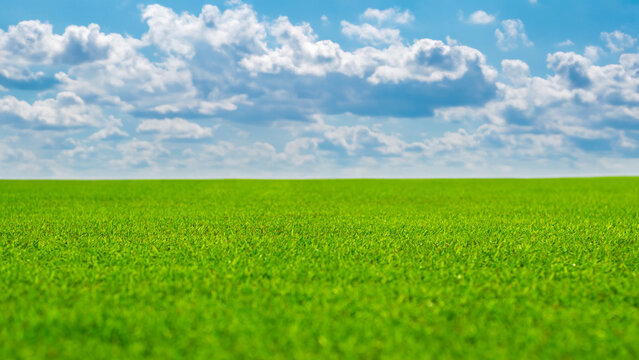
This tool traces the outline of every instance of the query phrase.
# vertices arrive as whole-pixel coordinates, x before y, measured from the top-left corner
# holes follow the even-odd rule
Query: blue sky
[[[246,2],[165,1],[161,2],[109,1],[26,1],[5,3],[0,14],[0,178],[183,178],[254,177],[266,178],[373,177],[499,177],[633,175],[639,171],[639,1],[403,1],[256,1]]]

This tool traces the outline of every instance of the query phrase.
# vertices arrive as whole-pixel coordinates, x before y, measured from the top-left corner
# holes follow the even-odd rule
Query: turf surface
[[[196,181],[0,181],[0,359],[135,359],[139,358],[368,359],[436,359],[459,358],[514,359],[639,358],[639,178],[604,178],[596,179],[515,180]]]

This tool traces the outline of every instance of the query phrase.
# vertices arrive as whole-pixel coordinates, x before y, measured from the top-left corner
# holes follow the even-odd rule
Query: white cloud
[[[62,151],[60,155],[70,158],[77,158],[85,160],[88,159],[91,154],[96,152],[96,147],[78,144],[74,148]]]
[[[9,57],[13,57],[13,61],[20,63],[29,62],[40,63],[44,64],[52,62],[55,55],[61,53],[63,50],[61,42],[62,37],[53,35],[51,25],[42,23],[36,20],[23,21],[16,25],[9,26],[8,32],[0,32],[0,61],[4,62],[8,62]]]
[[[280,17],[268,29],[282,47],[268,51],[262,55],[252,55],[241,60],[241,64],[251,72],[278,73],[282,68],[291,70],[297,74],[322,75],[329,71],[339,68],[344,52],[337,43],[328,40],[316,41],[317,37],[308,23],[304,23],[297,26],[292,25],[286,17]]]
[[[54,64],[76,64],[106,59],[110,57],[121,58],[130,54],[131,49],[135,49],[142,44],[139,40],[124,37],[119,34],[103,34],[98,25],[80,26],[73,25],[66,28],[63,34],[59,35],[53,33],[52,25],[35,20],[21,22],[14,26],[9,26],[7,33],[0,30],[0,64],[5,63],[14,66],[27,66],[31,64],[41,65]]]
[[[352,24],[346,21],[341,21],[342,33],[348,37],[358,39],[361,41],[376,44],[387,44],[399,42],[401,39],[399,30],[388,28],[381,28],[381,29],[366,23],[359,25]]]
[[[55,81],[50,77],[46,76],[44,72],[40,71],[34,72],[28,70],[28,67],[17,67],[9,63],[0,70],[0,82],[11,88],[16,88],[26,90],[42,90],[55,85]],[[0,66],[4,66],[1,63],[0,61]]]
[[[211,115],[235,110],[240,106],[251,106],[246,94],[229,92],[224,88],[238,85],[247,74],[238,74],[237,62],[246,54],[264,52],[262,40],[266,35],[263,23],[257,20],[257,15],[250,6],[240,3],[235,3],[222,12],[216,6],[206,5],[198,16],[187,13],[177,14],[168,8],[157,5],[144,7],[141,15],[150,28],[134,45],[140,44],[159,51],[153,61],[134,47],[129,46],[129,51],[118,57],[112,56],[103,60],[83,63],[73,66],[65,73],[56,73],[55,78],[62,88],[72,91],[103,106],[114,106],[123,111],[158,117],[170,116]]]
[[[154,165],[158,159],[169,156],[170,152],[164,148],[161,144],[154,143],[135,138],[117,145],[117,149],[120,153],[121,157],[110,161],[110,165],[116,168],[126,169],[127,168],[142,168]]]
[[[251,56],[242,60],[241,64],[253,73],[278,73],[283,70],[291,71],[296,74],[322,76],[332,72],[361,77],[371,74],[366,78],[371,84],[388,83],[397,83],[410,80],[425,82],[433,82],[458,79],[467,73],[472,65],[479,66],[483,74],[489,78],[494,75],[490,67],[486,66],[483,53],[469,47],[456,45],[446,45],[442,41],[427,39],[416,40],[412,45],[393,44],[386,49],[378,49],[367,47],[348,52],[342,50],[339,44],[327,40],[317,41],[316,36],[308,24],[292,25],[287,18],[279,18],[270,30],[275,36],[281,46],[262,55]]]
[[[282,151],[278,152],[274,146],[269,143],[263,142],[258,142],[248,145],[237,145],[227,141],[220,141],[212,145],[208,145],[204,147],[204,160],[211,161],[234,167],[241,166],[254,166],[258,164],[265,165],[272,167],[276,165],[281,166],[299,166],[316,162],[317,158],[318,143],[322,140],[315,138],[301,137],[292,140],[286,143]]]
[[[534,45],[528,38],[526,34],[523,22],[519,19],[509,19],[501,22],[502,29],[496,29],[495,34],[499,48],[505,51],[515,49],[521,46],[529,47]]]
[[[633,47],[636,41],[633,37],[618,30],[616,30],[610,33],[606,32],[602,32],[600,35],[602,40],[606,43],[606,45],[610,51],[615,53],[624,51],[625,49]]]
[[[217,6],[209,5],[204,5],[199,16],[195,16],[186,12],[178,15],[172,9],[155,4],[147,6],[143,9],[142,18],[149,26],[149,31],[141,38],[146,42],[150,43],[167,52],[188,57],[194,56],[196,46],[206,46],[216,49],[226,46],[234,47],[238,52],[255,52],[263,49],[266,33],[264,25],[258,21],[256,14],[249,5],[238,2],[228,9],[222,12]]]
[[[506,59],[501,62],[502,69],[502,73],[509,83],[515,86],[523,86],[528,84],[530,75],[530,70],[528,64],[520,60],[514,60]]]
[[[639,104],[639,97],[633,90],[639,82],[638,72],[639,60],[636,55],[626,54],[621,56],[620,63],[602,66],[594,65],[589,59],[574,53],[557,52],[548,56],[548,66],[557,74],[547,79],[534,77],[530,79],[529,86],[524,90],[504,89],[518,99],[510,103],[527,113],[530,120],[546,127],[553,126],[570,136],[593,138],[593,134],[604,137],[614,129],[624,130],[627,122],[639,122],[639,112],[630,104]],[[590,128],[597,123],[599,128],[612,130],[601,131]],[[576,133],[573,129],[583,129]],[[621,117],[624,121],[618,122]]]
[[[293,139],[286,144],[283,152],[277,155],[279,158],[296,166],[299,166],[308,163],[312,163],[316,161],[317,157],[317,151],[320,140],[315,138],[307,138],[303,137],[301,138]]]
[[[89,138],[91,140],[99,140],[97,141],[106,140],[119,140],[125,138],[130,135],[116,126],[110,126],[99,130],[91,135]]]
[[[469,16],[468,21],[469,23],[474,24],[483,25],[493,23],[496,19],[497,18],[493,15],[489,14],[482,10],[477,10]]]
[[[485,65],[485,59],[482,53],[474,49],[463,46],[449,46],[440,41],[427,39],[416,40],[410,47],[400,46],[395,46],[379,54],[379,58],[384,61],[378,65],[368,79],[372,84],[383,83],[397,83],[402,81],[413,80],[424,82],[434,82],[459,79],[467,73],[472,65],[477,65],[482,68],[483,75],[490,79],[494,74],[492,69]]]
[[[549,68],[553,69],[555,73],[559,75],[560,79],[564,80],[567,85],[571,88],[585,88],[591,85],[592,81],[590,73],[592,62],[588,59],[572,52],[556,52],[556,53],[548,55],[547,60]]]
[[[574,42],[569,39],[567,39],[565,40],[560,42],[556,44],[556,46],[561,47],[567,47],[574,46]]]
[[[168,118],[162,120],[150,119],[142,121],[136,129],[137,132],[158,134],[162,138],[191,139],[200,139],[214,136],[213,135],[213,128],[203,127],[194,122],[190,122],[184,119],[179,118],[169,119]]]
[[[65,128],[87,126],[98,126],[106,122],[99,107],[92,105],[88,105],[78,96],[72,92],[65,92],[57,93],[56,98],[35,101],[31,105],[27,102],[20,100],[13,96],[7,96],[0,98],[0,122],[5,123],[10,123],[23,122],[38,127]]]
[[[322,142],[326,141],[339,148],[343,149],[350,156],[360,153],[366,154],[370,151],[385,155],[394,154],[401,154],[409,145],[397,137],[386,134],[378,130],[370,128],[364,125],[346,126],[335,126],[327,124],[321,117],[316,116],[313,123],[305,127],[304,131],[312,134],[314,138],[320,138]]]
[[[400,24],[406,24],[412,22],[414,19],[414,17],[409,10],[402,11],[396,8],[391,8],[383,10],[371,8],[367,8],[362,15],[363,18],[376,20],[378,23],[389,22]]]
[[[596,63],[604,52],[600,47],[596,46],[586,46],[584,50],[584,56],[594,63]]]
[[[469,174],[501,168],[523,169],[522,161],[530,161],[530,170],[544,163],[564,169],[591,163],[630,164],[622,158],[639,157],[639,94],[639,55],[621,52],[634,44],[626,34],[614,32],[601,35],[610,50],[619,52],[619,63],[596,66],[603,50],[591,45],[583,53],[555,52],[547,56],[548,76],[532,76],[530,68],[523,60],[503,59],[499,72],[488,65],[482,52],[452,40],[418,39],[405,43],[391,24],[407,23],[413,19],[408,11],[369,9],[363,16],[369,22],[357,25],[344,21],[341,28],[345,35],[374,45],[345,50],[338,42],[319,38],[308,23],[293,24],[285,17],[267,21],[248,6],[236,1],[223,10],[207,5],[200,14],[179,13],[158,5],[143,7],[143,19],[150,29],[141,39],[102,33],[98,25],[71,26],[56,34],[50,24],[23,22],[0,33],[0,83],[10,92],[0,99],[0,172],[7,175],[20,161],[44,169],[81,165],[77,173],[96,164],[111,164],[110,172],[152,166],[137,173],[178,174],[182,171],[215,171],[206,175],[232,174],[227,169],[247,168],[243,176],[254,176],[258,171],[313,176],[320,169],[331,176],[338,171],[376,166],[387,174],[399,175],[395,170],[403,166],[409,175],[432,175],[431,170],[462,166]],[[499,46],[505,50],[531,45],[521,20],[505,20],[495,32]],[[25,101],[15,89],[45,90],[34,100]],[[473,22],[490,24],[494,15],[479,13]],[[436,120],[438,135],[422,134]],[[212,121],[225,127],[204,126]],[[566,40],[557,46],[574,46]]]
[[[500,90],[498,97],[480,108],[463,107],[438,110],[438,116],[449,121],[465,119],[480,123],[488,121],[473,131],[467,132],[479,142],[475,154],[486,150],[504,161],[510,158],[519,166],[526,159],[556,164],[563,161],[567,167],[577,167],[590,168],[584,161],[591,161],[603,153],[615,153],[620,157],[637,155],[636,147],[639,136],[634,130],[639,122],[639,97],[634,89],[639,85],[639,54],[621,54],[619,64],[596,66],[586,57],[570,52],[558,52],[548,55],[548,66],[555,74],[544,78],[530,76],[528,65],[519,60],[505,60],[501,63],[504,82],[497,84]],[[600,171],[608,171],[605,165]]]
[[[73,67],[68,73],[56,73],[56,79],[60,82],[60,86],[81,95],[86,98],[95,98],[101,105],[110,106],[116,106],[125,111],[147,111],[161,105],[168,106],[172,105],[176,108],[182,108],[186,102],[191,107],[197,92],[192,83],[192,75],[187,63],[181,59],[169,58],[163,61],[153,62],[137,52],[119,61],[111,61],[103,63],[89,63]]]
[[[479,146],[478,134],[470,134],[464,129],[459,129],[458,131],[452,132],[445,132],[442,137],[429,139],[425,142],[424,149],[425,155],[430,156],[443,152],[458,151]]]
[[[276,160],[278,155],[276,150],[271,144],[263,142],[256,142],[250,145],[237,145],[228,141],[219,141],[212,145],[206,145],[203,150],[204,155],[206,160],[211,160],[229,166],[245,165],[258,163],[269,164]]]
[[[424,84],[473,78],[475,83],[464,84],[466,88],[484,87],[483,97],[489,97],[494,73],[477,50],[450,42],[446,45],[435,40],[421,39],[410,45],[402,45],[398,29],[375,28],[370,25],[346,25],[345,32],[377,45],[391,41],[391,46],[385,49],[377,49],[367,46],[345,52],[337,42],[319,39],[309,24],[292,25],[284,16],[272,22],[260,21],[253,9],[239,2],[224,11],[206,5],[199,15],[177,14],[170,9],[159,6],[146,6],[142,14],[150,29],[141,42],[148,48],[143,51],[129,44],[127,55],[75,64],[66,71],[55,74],[57,86],[103,107],[115,108],[135,117],[155,118],[178,117],[187,119],[194,116],[211,115],[236,118],[244,117],[254,121],[293,116],[299,117],[310,111],[340,105],[346,111],[359,108],[361,112],[369,111],[364,102],[378,103],[367,93],[377,92],[376,84],[398,85],[391,91],[400,91],[402,82],[418,81]],[[330,101],[317,97],[302,97],[292,86],[321,89],[337,78],[329,74],[344,74],[351,87],[358,87],[346,98],[350,103]],[[249,35],[228,36],[227,30],[239,23],[245,24]],[[433,100],[430,108],[422,108],[425,113],[440,105]],[[317,75],[318,79],[303,79],[304,75]],[[451,92],[462,83],[449,85]],[[155,50],[152,59],[146,54]],[[301,100],[305,105],[292,105]],[[308,81],[317,83],[309,86]]]
[[[28,163],[37,161],[37,156],[32,152],[27,150],[21,149],[16,148],[15,145],[11,145],[0,141],[0,166],[3,163],[19,162],[23,162]]]

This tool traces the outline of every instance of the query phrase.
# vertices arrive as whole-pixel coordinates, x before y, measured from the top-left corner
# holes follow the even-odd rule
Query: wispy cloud
[[[497,44],[499,48],[505,51],[516,49],[521,46],[528,47],[533,46],[533,42],[529,40],[526,34],[523,22],[519,19],[508,19],[501,22],[501,29],[495,29],[495,35],[497,40]]]

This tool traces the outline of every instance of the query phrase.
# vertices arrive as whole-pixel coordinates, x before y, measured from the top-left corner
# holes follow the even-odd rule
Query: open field
[[[524,180],[352,180],[326,181],[1,181],[0,191],[0,359],[33,359],[238,358],[344,358],[348,359],[547,358],[568,359],[639,358],[639,178],[602,178],[596,179]]]

